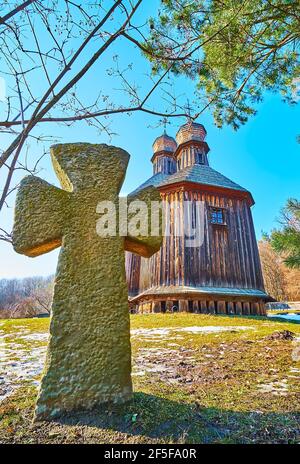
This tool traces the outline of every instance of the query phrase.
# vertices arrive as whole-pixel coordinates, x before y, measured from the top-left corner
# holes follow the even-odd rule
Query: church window
[[[195,163],[198,164],[204,164],[204,157],[202,152],[197,150],[195,150]]]
[[[224,210],[225,209],[212,207],[211,209],[210,207],[210,220],[211,224],[225,225],[225,214]]]

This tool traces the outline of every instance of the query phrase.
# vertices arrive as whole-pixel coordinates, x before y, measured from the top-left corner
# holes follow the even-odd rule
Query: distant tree
[[[283,262],[283,268],[285,287],[285,291],[286,299],[289,301],[300,301],[300,269],[292,268],[287,267]]]
[[[271,244],[275,251],[281,253],[284,262],[288,267],[300,269],[300,202],[295,199],[289,199],[284,209],[282,210],[280,224],[281,222],[281,230],[274,230],[271,234]]]
[[[32,297],[35,301],[37,306],[40,310],[40,312],[44,312],[50,314],[53,296],[53,282],[47,286],[43,288],[38,289],[32,293]]]
[[[258,242],[259,253],[261,262],[265,288],[268,294],[278,301],[283,301],[286,297],[286,288],[285,283],[284,270],[282,262],[280,257],[272,248],[269,240],[264,235],[263,239]]]
[[[53,276],[45,277],[35,277],[29,277],[21,279],[0,279],[0,310],[12,309],[20,302],[29,298],[31,301],[35,300],[35,305],[44,306],[42,305],[49,306],[47,302],[51,297],[53,289]],[[41,303],[37,303],[39,299]]]
[[[15,318],[23,318],[32,317],[41,314],[50,314],[53,292],[53,284],[49,284],[48,286],[34,289],[29,296],[19,297],[16,301],[10,308],[10,317]]]
[[[39,314],[40,313],[39,309],[36,304],[36,302],[34,298],[29,296],[30,297],[25,297],[21,298],[12,305],[9,309],[9,317],[12,318],[28,318],[33,317]]]

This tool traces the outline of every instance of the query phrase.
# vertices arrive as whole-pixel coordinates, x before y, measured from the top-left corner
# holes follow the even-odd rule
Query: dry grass
[[[36,390],[32,383],[37,377],[19,379],[15,381],[14,391],[0,403],[0,443],[294,443],[299,442],[300,364],[300,340],[270,340],[268,336],[277,331],[289,330],[300,337],[300,324],[260,318],[182,314],[132,315],[131,322],[132,328],[134,399],[132,403],[118,408],[105,408],[88,413],[81,412],[53,423],[31,424]],[[0,328],[7,348],[11,347],[10,355],[17,363],[22,361],[18,358],[18,351],[31,353],[33,349],[44,352],[46,341],[35,335],[47,332],[49,320],[32,319],[15,321],[1,321]],[[197,332],[190,327],[206,327],[207,332]],[[227,331],[218,332],[218,326]]]

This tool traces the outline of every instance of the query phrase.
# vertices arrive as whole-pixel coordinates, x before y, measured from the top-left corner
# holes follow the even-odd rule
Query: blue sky
[[[300,131],[299,124],[300,114],[299,107],[291,107],[281,102],[279,97],[269,95],[260,106],[257,115],[238,131],[234,132],[231,128],[217,129],[213,124],[209,114],[198,120],[204,124],[208,132],[207,141],[211,149],[209,157],[211,166],[251,191],[256,203],[252,209],[257,236],[259,238],[262,230],[268,232],[275,226],[279,211],[288,197],[299,197],[300,183],[300,146],[296,141],[296,134]],[[149,122],[143,115],[128,117],[117,116],[114,126],[118,135],[113,138],[112,143],[128,150],[131,156],[123,191],[128,193],[152,174],[152,168],[150,161],[153,140],[161,133],[161,129],[148,128]],[[35,258],[29,258],[17,254],[6,244],[0,242],[0,277],[17,277],[33,275],[47,275],[55,272],[58,251],[55,251],[43,256]],[[106,137],[91,136],[89,127],[81,126],[79,138],[77,131],[69,136],[67,130],[63,141],[88,141],[96,143],[107,142]],[[171,135],[175,135],[180,123],[179,119],[174,125],[168,127],[168,131]],[[40,176],[55,181],[54,176],[42,171]]]
[[[295,139],[300,132],[300,104],[291,107],[281,101],[278,95],[266,94],[263,102],[259,105],[257,115],[235,133],[230,127],[216,128],[209,113],[204,114],[198,121],[205,125],[207,132],[207,141],[211,149],[209,157],[211,166],[252,192],[256,203],[252,209],[257,237],[261,236],[262,231],[268,232],[276,226],[276,219],[281,208],[289,197],[299,197],[300,177],[300,146]],[[123,189],[123,193],[128,193],[152,175],[152,166],[150,162],[153,140],[162,133],[163,128],[157,127],[157,119],[138,113],[130,116],[119,115],[112,118],[112,128],[117,134],[110,140],[105,133],[99,135],[95,129],[82,123],[70,128],[54,126],[49,124],[43,125],[43,133],[60,137],[60,142],[74,142],[85,141],[93,143],[110,143],[124,148],[132,155]],[[55,272],[58,250],[40,257],[30,258],[16,254],[10,246],[0,242],[0,278],[20,277],[34,275],[47,275]],[[102,71],[100,65],[91,71],[80,87],[87,100],[100,90],[115,94],[115,87],[104,77],[103,70],[110,66],[108,56],[102,65]],[[43,163],[43,168],[39,176],[57,185],[48,156]],[[136,58],[135,62],[140,72],[138,82],[142,89],[147,88],[147,79],[144,74],[145,64],[141,58]],[[181,78],[176,85],[182,95],[191,96],[191,84]],[[8,208],[1,217],[1,225],[10,229],[12,222],[13,208]],[[167,128],[168,133],[174,136],[180,125],[184,123],[184,119],[175,119]],[[125,63],[128,59],[128,50],[124,46],[117,50]],[[32,141],[30,150],[39,152],[39,148]],[[6,147],[6,137],[2,137],[1,148]],[[15,199],[11,197],[11,207]],[[116,92],[117,98],[123,98]]]

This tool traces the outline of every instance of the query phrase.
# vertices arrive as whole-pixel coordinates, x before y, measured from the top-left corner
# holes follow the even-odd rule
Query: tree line
[[[296,199],[290,198],[281,212],[279,222],[280,228],[272,230],[271,234],[264,234],[262,239],[259,243],[259,248],[266,290],[269,294],[277,300],[285,300],[296,301],[300,300],[300,201]]]
[[[49,314],[51,306],[53,289],[53,276],[43,277],[38,276],[36,277],[28,277],[20,279],[0,279],[0,317],[31,317],[40,314]]]

